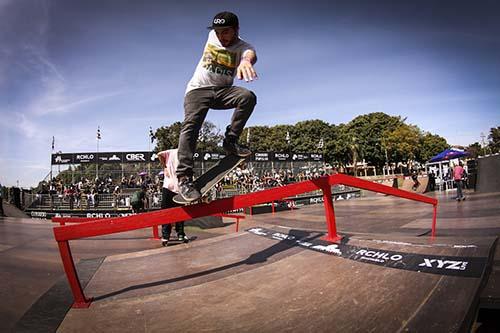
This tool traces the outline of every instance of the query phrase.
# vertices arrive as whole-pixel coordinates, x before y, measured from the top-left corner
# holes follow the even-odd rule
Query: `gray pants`
[[[463,199],[464,195],[463,197],[462,186],[462,181],[460,180],[455,180],[455,182],[457,190],[457,199]]]
[[[238,137],[241,135],[247,121],[251,115],[256,104],[256,97],[254,93],[242,87],[230,86],[228,87],[211,87],[195,89],[186,94],[184,102],[185,117],[183,122],[179,140],[178,154],[179,164],[176,172],[178,177],[183,176],[192,177],[194,164],[193,157],[195,151],[199,133],[209,109],[224,110],[235,108],[231,122],[229,134]]]

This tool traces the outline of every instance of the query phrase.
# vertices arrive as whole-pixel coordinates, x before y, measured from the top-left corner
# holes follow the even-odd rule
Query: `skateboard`
[[[200,199],[190,202],[185,200],[178,194],[173,197],[173,201],[179,204],[184,205],[197,203],[202,202],[209,202],[208,194],[209,194],[211,189],[229,173],[233,170],[247,158],[234,155],[228,155],[219,161],[211,168],[201,175],[201,176],[194,180],[194,185],[199,191],[201,195]]]
[[[197,237],[195,236],[191,236],[193,237],[190,237],[181,241],[177,238],[170,238],[168,242],[162,241],[162,246],[166,246],[179,244],[184,243],[189,243],[190,241],[194,241]]]

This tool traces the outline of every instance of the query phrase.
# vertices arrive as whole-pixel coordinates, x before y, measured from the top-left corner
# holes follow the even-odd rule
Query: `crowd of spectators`
[[[320,177],[335,172],[332,168],[328,169],[323,167],[312,167],[314,168],[303,167],[299,172],[295,173],[290,169],[266,170],[251,169],[243,167],[238,167],[224,178],[223,181],[218,184],[218,190],[223,190],[224,187],[233,187],[241,193],[247,193],[262,190],[269,188],[283,186],[288,184]]]
[[[91,179],[83,177],[75,183],[65,184],[61,178],[55,177],[49,181],[42,183],[37,192],[34,200],[35,204],[42,204],[43,198],[47,198],[51,207],[56,209],[64,203],[68,203],[70,209],[88,209],[97,208],[102,200],[111,201],[111,207],[130,207],[130,194],[145,187],[147,200],[146,208],[153,208],[160,207],[163,176],[159,174],[152,177],[145,172],[135,175],[124,176],[115,180],[111,175],[100,178]],[[322,167],[302,168],[295,173],[290,169],[265,170],[261,169],[249,169],[244,165],[237,168],[227,175],[215,188],[214,196],[224,196],[225,190],[231,190],[240,193],[248,193],[310,179],[316,178],[335,171]]]
[[[109,175],[102,178],[89,179],[83,176],[78,182],[68,184],[64,184],[63,180],[57,176],[47,182],[43,182],[36,193],[35,198],[35,204],[41,204],[43,196],[48,198],[50,206],[57,208],[56,202],[64,202],[69,203],[69,208],[88,209],[99,207],[99,202],[104,198],[111,200],[113,208],[120,204],[124,206],[130,205],[127,200],[128,196],[124,192],[130,193],[144,186],[146,188],[152,203],[159,206],[159,201],[158,197],[161,192],[161,179],[157,176],[152,178],[145,174],[136,176],[132,175],[115,180]]]

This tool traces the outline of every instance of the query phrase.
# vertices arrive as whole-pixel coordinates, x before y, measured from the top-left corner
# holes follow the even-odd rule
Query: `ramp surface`
[[[426,192],[428,187],[428,182],[429,178],[427,177],[418,177],[419,185],[415,190],[414,187],[414,181],[410,178],[405,178],[402,185],[401,189],[411,192],[417,193],[421,194]]]
[[[123,254],[106,258],[85,289],[86,295],[94,297],[94,302],[88,310],[71,309],[57,332],[131,331],[164,332],[234,331],[259,332],[294,331],[329,331],[378,332],[415,331],[428,332],[457,331],[470,320],[471,300],[477,297],[494,238],[485,239],[474,245],[456,239],[456,244],[431,244],[419,238],[407,238],[415,242],[398,242],[351,237],[342,245],[358,249],[377,249],[379,259],[388,253],[387,261],[395,259],[394,252],[424,258],[460,258],[464,261],[482,261],[473,276],[448,275],[444,266],[437,269],[437,261],[429,261],[438,271],[427,273],[375,264],[371,261],[340,257],[335,251],[314,251],[297,243],[298,238],[304,242],[321,243],[320,233],[274,228],[259,228],[268,232],[269,237],[249,232],[222,236],[170,249],[158,249],[132,255]],[[273,239],[273,233],[280,235]]]

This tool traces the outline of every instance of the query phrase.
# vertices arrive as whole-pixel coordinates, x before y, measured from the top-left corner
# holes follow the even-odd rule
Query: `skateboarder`
[[[161,208],[163,209],[181,206],[177,204],[172,200],[179,190],[177,178],[175,173],[178,165],[178,157],[177,159],[178,149],[169,149],[171,150],[162,151],[158,153],[160,163],[164,170],[164,176],[162,192],[162,197]],[[188,242],[189,240],[184,231],[184,222],[175,222],[175,228],[179,241]],[[172,224],[164,224],[162,227],[162,242],[165,247],[170,239]]]
[[[199,132],[209,109],[222,110],[235,108],[230,125],[226,129],[223,147],[227,153],[245,157],[251,154],[248,148],[238,144],[238,140],[256,104],[256,97],[254,93],[244,88],[233,86],[234,76],[249,83],[258,77],[253,66],[256,62],[257,58],[254,47],[239,37],[239,18],[232,12],[222,12],[214,16],[203,54],[190,81],[187,86],[184,102],[184,120],[179,139],[178,155],[179,163],[176,174],[179,182],[179,193],[186,201],[191,202],[200,198],[200,193],[193,184],[193,157],[196,147]]]

